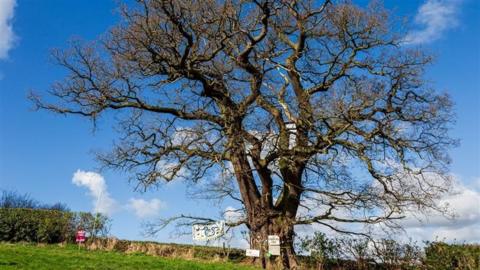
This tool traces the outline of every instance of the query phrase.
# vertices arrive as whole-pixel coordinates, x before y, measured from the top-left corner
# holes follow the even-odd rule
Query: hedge
[[[321,269],[353,269],[402,270],[480,270],[480,244],[452,243],[447,243],[438,241],[432,242],[425,242],[424,247],[420,246],[415,242],[403,243],[397,242],[391,239],[383,239],[376,241],[375,248],[368,248],[371,242],[367,239],[359,238],[328,238],[324,233],[316,232],[313,236],[299,237],[298,247],[301,252],[311,256],[302,256],[302,261],[307,265],[311,267],[316,266]]]
[[[77,228],[81,227],[86,230],[90,236],[96,236],[100,233],[105,235],[108,231],[108,224],[109,220],[105,216],[99,215],[94,216],[90,213],[62,211],[56,210],[35,209],[21,208],[0,208],[0,241],[19,242],[19,241],[49,243],[70,242],[75,242],[75,233]]]
[[[476,270],[480,269],[480,245],[476,244],[449,244],[442,242],[429,242],[425,249],[425,260],[424,264],[426,265],[428,270],[468,270]]]

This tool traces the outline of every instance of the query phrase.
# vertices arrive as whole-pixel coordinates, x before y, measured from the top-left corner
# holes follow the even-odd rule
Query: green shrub
[[[329,238],[323,233],[316,232],[312,235],[298,238],[299,241],[297,247],[300,252],[309,256],[301,256],[301,261],[305,269],[344,269],[367,270],[458,270],[480,270],[480,245],[453,245],[441,242],[426,243],[424,251],[416,242],[411,240],[407,243],[398,242],[392,239],[379,239],[374,242],[370,239],[358,237],[337,237]]]
[[[72,215],[70,212],[65,212],[53,210],[23,209],[25,208],[2,208],[0,211],[0,240],[16,242],[20,241],[53,243],[65,241],[69,237],[67,229],[69,226]]]
[[[98,213],[94,214],[86,212],[79,212],[74,214],[72,218],[72,226],[75,230],[75,228],[81,228],[86,231],[88,235],[92,238],[99,237],[106,237],[110,229],[110,219],[103,215]]]
[[[433,270],[476,270],[480,269],[480,245],[476,244],[449,244],[442,242],[427,242],[425,249],[425,259],[424,264],[426,269]]]
[[[68,239],[71,234],[70,221],[72,217],[72,213],[52,210],[48,211],[36,211],[36,214],[39,216],[38,221],[39,219],[37,234],[37,241],[47,243],[55,243],[62,242]]]
[[[298,249],[303,253],[311,254],[308,258],[312,259],[309,263],[313,262],[317,264],[318,269],[323,269],[328,263],[333,264],[339,257],[340,247],[338,241],[335,239],[330,239],[323,233],[319,232],[315,232],[312,236],[307,236],[299,239]]]
[[[89,236],[104,236],[108,231],[109,219],[99,214],[93,215],[90,213],[77,213],[66,211],[39,209],[17,208],[0,208],[0,241],[19,242],[19,241],[48,243],[71,242],[75,242],[75,233],[77,228],[81,227],[85,229]]]

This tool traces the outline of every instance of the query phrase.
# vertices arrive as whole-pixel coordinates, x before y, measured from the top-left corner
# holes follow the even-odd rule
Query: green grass
[[[54,245],[39,246],[31,244],[18,244],[0,243],[0,269],[33,269],[37,270],[48,269],[106,269],[146,269],[191,270],[223,270],[227,269],[250,270],[257,269],[250,267],[228,263],[220,263],[192,261],[179,259],[157,257],[140,254],[125,254],[117,252],[79,250],[75,245],[69,245],[65,247]]]

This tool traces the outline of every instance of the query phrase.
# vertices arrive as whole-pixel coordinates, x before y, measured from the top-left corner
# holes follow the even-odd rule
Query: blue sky
[[[111,129],[112,123],[106,119],[100,122],[96,130],[88,120],[73,116],[65,117],[42,111],[35,113],[26,97],[30,89],[44,93],[54,81],[61,79],[65,71],[49,62],[49,51],[53,48],[65,48],[70,39],[77,37],[87,40],[96,39],[117,21],[114,1],[12,0],[0,0],[0,189],[15,190],[21,193],[28,193],[34,198],[46,203],[65,202],[74,211],[91,211],[106,206],[113,219],[112,233],[120,238],[144,239],[140,233],[142,220],[170,216],[180,213],[194,213],[198,215],[218,215],[221,209],[225,209],[229,203],[214,207],[204,201],[191,201],[185,194],[185,188],[182,183],[172,183],[145,193],[133,192],[134,183],[129,183],[127,174],[104,170],[100,175],[85,173],[98,170],[92,151],[108,149],[116,135]],[[470,215],[462,222],[448,224],[442,221],[432,222],[429,227],[413,225],[406,231],[422,239],[430,239],[436,235],[448,237],[466,235],[480,242],[480,147],[480,0],[424,0],[394,1],[385,1],[386,6],[393,9],[396,16],[407,16],[410,27],[410,42],[423,47],[436,56],[436,62],[429,68],[426,77],[437,90],[449,92],[454,101],[458,120],[451,135],[461,140],[461,146],[451,151],[452,163],[451,170],[460,183],[463,196],[451,198],[452,204],[460,207],[459,213]],[[163,241],[188,241],[187,238],[169,238],[169,231],[165,230],[157,239]]]

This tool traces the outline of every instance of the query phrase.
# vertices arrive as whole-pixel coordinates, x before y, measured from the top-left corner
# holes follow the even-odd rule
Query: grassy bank
[[[117,252],[79,250],[75,245],[69,245],[62,247],[55,245],[49,245],[39,246],[32,244],[18,244],[0,243],[0,269],[33,269],[37,270],[50,269],[146,269],[190,270],[194,269],[203,270],[223,270],[228,269],[251,270],[255,268],[228,263],[216,262],[210,262],[212,263],[149,256],[142,254],[125,254]]]

